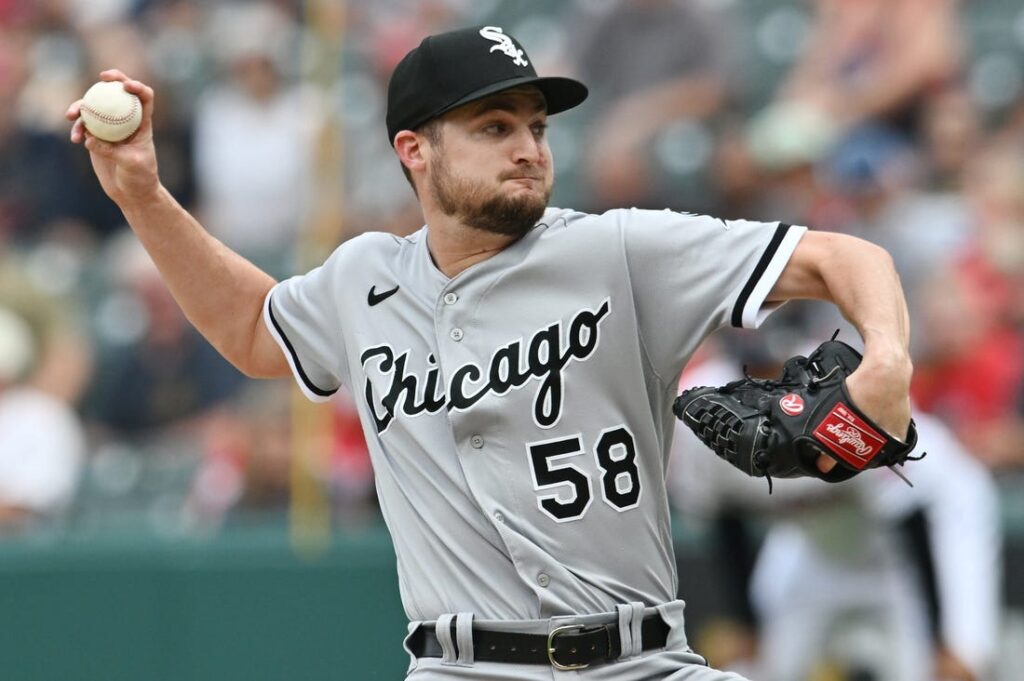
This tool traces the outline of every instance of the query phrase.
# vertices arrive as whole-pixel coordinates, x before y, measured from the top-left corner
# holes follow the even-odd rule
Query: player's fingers
[[[92,153],[109,158],[114,152],[116,148],[114,144],[109,143],[99,139],[86,131],[84,146]]]
[[[74,123],[70,132],[70,140],[74,143],[82,143],[85,139],[85,132],[84,123],[80,117]]]
[[[101,80],[106,81],[121,81],[123,82],[129,80],[128,76],[118,69],[108,69],[103,71],[99,75]]]
[[[70,121],[74,121],[78,119],[80,114],[80,109],[82,100],[80,99],[71,104],[68,108],[65,113],[65,118]]]
[[[125,90],[138,96],[143,107],[143,115],[144,123],[152,118],[155,95],[154,90],[140,81],[132,79],[128,79],[124,83]]]
[[[133,79],[129,79],[123,82],[125,90],[138,96],[144,105],[145,104],[152,102],[154,95],[154,90],[140,81]]]
[[[837,462],[827,455],[821,454],[818,458],[816,464],[819,471],[823,473],[828,473],[836,466]]]

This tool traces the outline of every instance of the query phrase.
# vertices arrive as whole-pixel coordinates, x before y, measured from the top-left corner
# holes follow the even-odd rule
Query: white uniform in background
[[[930,681],[933,652],[925,599],[916,570],[896,532],[896,525],[916,510],[924,511],[936,574],[941,636],[945,646],[982,680],[995,661],[1000,615],[1001,555],[1002,546],[997,491],[989,472],[961,446],[946,426],[933,416],[916,412],[920,451],[929,454],[902,471],[914,482],[912,489],[888,469],[870,470],[845,483],[831,485],[808,479],[778,480],[770,497],[765,480],[747,477],[706,449],[686,427],[677,427],[669,490],[684,515],[710,516],[723,506],[748,510],[751,521],[772,521],[752,577],[750,595],[761,624],[761,665],[763,681],[801,681],[822,657],[851,658],[874,671],[880,681]],[[685,375],[686,386],[722,384],[737,378],[737,363],[716,357]]]
[[[84,432],[74,411],[65,403],[41,391],[25,387],[0,390],[0,504],[25,510],[38,515],[47,515],[62,511],[73,498],[85,456],[86,444]]]

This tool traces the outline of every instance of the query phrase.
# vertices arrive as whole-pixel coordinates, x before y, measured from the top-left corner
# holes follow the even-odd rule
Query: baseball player
[[[684,361],[708,334],[724,325],[756,327],[779,303],[801,297],[831,299],[856,325],[868,345],[863,364],[847,381],[852,398],[886,430],[901,437],[910,426],[908,332],[903,294],[887,255],[864,241],[783,224],[730,221],[666,211],[616,210],[598,216],[547,206],[553,180],[546,119],[583,102],[588,90],[574,79],[538,76],[524,48],[500,27],[483,25],[428,37],[398,64],[388,87],[387,134],[420,202],[427,225],[408,238],[370,232],[342,244],[320,268],[278,283],[215,240],[160,186],[152,140],[153,90],[116,70],[100,74],[139,95],[145,111],[141,129],[124,143],[105,144],[74,123],[70,139],[86,144],[99,179],[155,260],[190,321],[238,368],[254,378],[293,375],[310,400],[327,400],[345,383],[356,394],[373,461],[380,504],[395,545],[401,594],[409,622],[410,679],[662,679],[708,681],[740,678],[708,668],[686,642],[671,540],[665,474],[673,427],[670,407]],[[77,120],[77,102],[66,115]]]

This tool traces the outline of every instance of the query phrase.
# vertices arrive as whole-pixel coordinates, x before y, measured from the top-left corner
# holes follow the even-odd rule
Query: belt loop
[[[630,602],[632,612],[631,623],[631,635],[633,647],[633,651],[632,655],[640,655],[643,651],[643,644],[642,625],[644,616],[645,604],[638,602]]]
[[[616,604],[618,615],[618,626],[620,641],[620,654],[619,659],[626,659],[642,654],[642,637],[641,630],[644,608],[644,604],[637,602],[626,604]]]
[[[458,664],[465,666],[472,666],[474,662],[474,650],[472,634],[472,625],[474,614],[471,612],[462,612],[457,615],[456,620],[456,639],[458,651]]]
[[[452,636],[452,621],[456,615],[450,614],[440,615],[437,619],[435,625],[435,634],[442,648],[442,665],[453,665],[457,663],[457,658],[455,646]]]

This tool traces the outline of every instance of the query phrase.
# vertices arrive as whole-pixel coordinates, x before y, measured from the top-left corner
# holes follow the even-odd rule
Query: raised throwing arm
[[[79,116],[81,101],[72,103],[65,115],[73,123],[70,135],[71,142],[83,144],[90,154],[92,165],[104,191],[118,205],[133,230],[154,261],[167,285],[188,319],[220,353],[242,372],[251,377],[279,377],[291,374],[286,361],[261,319],[264,298],[275,283],[273,278],[211,236],[170,194],[160,183],[153,139],[152,120],[154,93],[152,88],[115,69],[100,73],[102,80],[123,82],[125,89],[139,97],[143,107],[142,123],[135,134],[123,142],[109,143],[96,138],[86,130]]]

